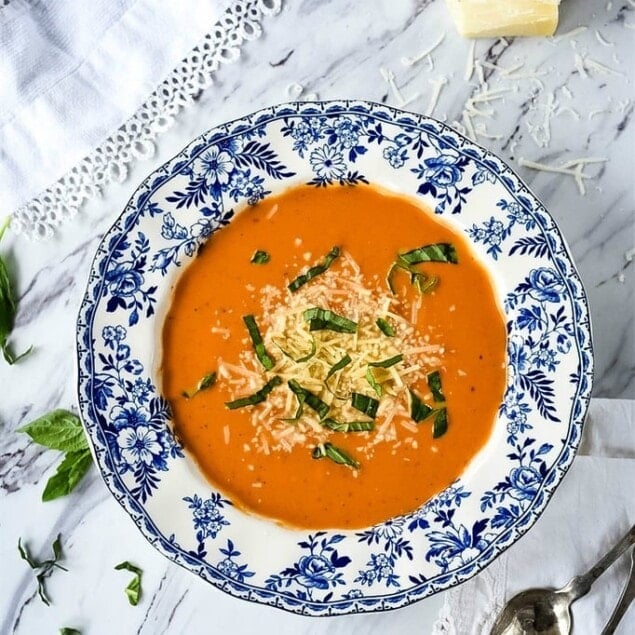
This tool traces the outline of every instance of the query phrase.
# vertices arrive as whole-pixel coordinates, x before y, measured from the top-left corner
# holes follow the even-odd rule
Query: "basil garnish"
[[[255,351],[258,359],[266,370],[271,370],[274,365],[274,360],[269,355],[265,347],[259,330],[257,324],[253,315],[243,316],[243,320],[248,330]]]
[[[375,419],[379,405],[379,401],[363,394],[353,392],[351,396],[351,403],[352,407],[372,418]]]
[[[141,577],[143,573],[141,569],[133,565],[129,561],[125,561],[113,567],[116,570],[127,570],[135,575],[125,589],[125,592],[131,605],[136,606],[138,603],[141,596]]]
[[[325,257],[323,262],[308,269],[306,273],[299,276],[292,281],[288,286],[289,291],[293,293],[318,275],[322,274],[330,267],[334,260],[338,258],[340,254],[340,247],[334,246]]]
[[[60,628],[59,635],[81,635],[80,631],[76,629],[67,627]]]
[[[448,426],[447,413],[447,409],[444,407],[437,411],[434,419],[433,428],[433,438],[437,438],[443,435],[447,430]]]
[[[31,352],[32,347],[30,347],[24,352],[17,356],[13,354],[8,345],[8,339],[13,329],[15,317],[17,310],[17,304],[13,292],[10,280],[8,268],[2,256],[0,256],[0,346],[5,360],[8,364],[12,365]],[[10,222],[9,216],[0,227],[0,242]]]
[[[34,559],[30,554],[26,546],[22,545],[20,537],[18,541],[18,550],[21,558],[26,561],[29,566],[35,573],[38,586],[38,593],[42,601],[49,607],[51,603],[46,591],[45,584],[45,579],[50,576],[55,568],[67,571],[67,569],[59,564],[61,556],[61,534],[58,535],[52,546],[53,558],[40,562]]]
[[[374,362],[370,362],[368,365],[372,367],[378,367],[386,369],[399,363],[403,360],[403,354],[398,354],[394,356],[385,360]]]
[[[374,376],[372,369],[369,364],[365,376],[369,384],[373,389],[380,398],[383,394],[383,390],[380,382],[378,382]]]
[[[374,430],[375,426],[374,421],[361,421],[339,422],[331,418],[327,418],[320,422],[325,427],[337,432],[342,432],[346,433],[353,432],[366,432]]]
[[[359,468],[360,464],[344,451],[330,443],[326,442],[315,447],[312,452],[312,457],[315,459],[328,458],[338,464],[344,465],[355,468]]]
[[[330,407],[316,395],[300,385],[296,380],[289,380],[288,385],[291,391],[297,396],[303,395],[304,403],[312,409],[319,415],[320,419],[324,419],[328,414]]]
[[[357,323],[333,312],[329,310],[322,309],[317,307],[313,307],[304,311],[303,316],[304,320],[308,322],[310,331],[323,330],[330,330],[341,333],[355,333],[357,330]]]
[[[381,318],[377,318],[376,323],[377,326],[383,334],[389,337],[395,337],[395,331],[391,324],[385,319],[380,317]]]
[[[426,262],[438,262],[456,264],[458,263],[458,256],[455,247],[450,243],[436,243],[423,246],[404,253],[398,254],[397,261],[407,266],[417,265]]]
[[[252,264],[256,264],[260,265],[262,264],[266,264],[270,261],[271,257],[267,251],[262,250],[258,250],[254,252],[250,261]]]
[[[226,407],[231,410],[243,407],[256,405],[265,401],[267,397],[272,391],[275,388],[282,383],[282,379],[278,376],[275,376],[266,383],[263,387],[253,394],[249,396],[241,398],[225,403]]]
[[[445,402],[445,397],[442,391],[441,379],[439,371],[435,371],[427,375],[428,385],[432,393],[434,401],[438,403],[442,403]]]
[[[433,409],[429,406],[425,404],[415,392],[409,389],[410,399],[410,410],[411,418],[417,423],[426,419],[433,413]]]
[[[341,370],[346,366],[352,362],[352,358],[346,353],[343,357],[330,368],[325,378],[324,383],[326,388],[333,396],[339,400],[344,400],[345,398],[338,395],[331,389],[328,383],[329,379],[337,372]]]
[[[198,393],[212,386],[216,383],[217,377],[217,372],[212,372],[207,374],[200,379],[195,388],[188,391],[183,391],[182,396],[188,399],[192,398]]]
[[[39,418],[17,430],[27,434],[37,443],[48,448],[65,452],[64,460],[57,467],[56,474],[49,479],[42,495],[42,500],[46,502],[68,494],[75,488],[92,464],[92,458],[81,422],[78,416],[66,410],[58,409]]]
[[[305,355],[299,358],[294,358],[291,354],[276,343],[276,345],[283,354],[290,359],[296,363],[303,363],[308,361],[315,356],[317,350],[317,346],[316,342],[314,338],[312,338],[311,343],[311,350]]]

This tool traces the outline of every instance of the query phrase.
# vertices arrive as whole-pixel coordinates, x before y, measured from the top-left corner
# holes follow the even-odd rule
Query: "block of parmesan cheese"
[[[558,22],[558,10],[560,0],[446,0],[450,12],[460,34],[467,37],[535,36],[543,36],[554,35]]]

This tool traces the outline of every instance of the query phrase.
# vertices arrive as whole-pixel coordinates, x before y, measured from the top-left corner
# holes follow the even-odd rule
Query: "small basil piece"
[[[331,418],[327,418],[321,421],[321,424],[325,427],[336,432],[350,433],[351,432],[368,432],[374,430],[375,426],[374,421],[361,421],[339,422]]]
[[[134,576],[125,589],[125,592],[130,604],[136,606],[140,600],[141,594],[141,578],[143,571],[139,568],[127,561],[125,561],[113,567],[116,570],[125,570],[134,574]]]
[[[352,407],[373,419],[375,419],[379,405],[379,401],[373,398],[363,394],[353,392],[351,396],[351,403]]]
[[[397,262],[408,267],[426,262],[438,262],[456,264],[458,263],[458,256],[454,245],[450,243],[435,243],[420,247],[404,253],[398,254]]]
[[[396,333],[394,329],[390,323],[386,319],[379,317],[376,321],[376,325],[383,334],[389,337],[394,337]]]
[[[299,358],[294,358],[291,354],[276,343],[276,345],[283,354],[290,359],[296,363],[303,363],[308,361],[314,357],[317,351],[317,346],[316,342],[314,338],[312,338],[311,343],[311,350],[305,355]]]
[[[289,423],[294,423],[298,421],[301,417],[303,413],[303,407],[305,402],[306,396],[304,393],[295,393],[296,398],[298,403],[298,407],[294,416],[289,418],[282,418],[281,421]]]
[[[241,398],[225,403],[226,407],[231,410],[244,407],[256,405],[265,401],[267,397],[272,391],[275,388],[282,383],[282,379],[278,376],[275,376],[270,380],[259,390],[255,393],[249,396]]]
[[[189,399],[193,397],[200,392],[209,388],[215,384],[217,379],[217,372],[211,372],[202,377],[197,384],[196,387],[188,391],[183,391],[181,395],[187,399]]]
[[[383,390],[380,382],[377,381],[370,366],[368,366],[365,376],[369,384],[373,389],[380,398],[383,394]]]
[[[266,264],[270,261],[271,257],[267,251],[262,250],[258,250],[254,252],[250,261],[253,264],[261,265]]]
[[[299,276],[292,281],[288,286],[289,291],[293,293],[317,276],[323,274],[340,255],[340,247],[335,246],[326,255],[323,262],[308,269],[306,273]]]
[[[335,463],[348,466],[354,468],[359,468],[361,464],[341,449],[328,442],[326,442],[315,447],[312,452],[312,457],[315,459],[328,458]]]
[[[432,408],[424,403],[420,398],[413,390],[409,389],[410,399],[410,411],[411,417],[417,424],[430,416],[434,412]]]
[[[445,434],[448,427],[447,410],[446,408],[442,408],[437,411],[434,419],[433,428],[433,438],[438,438]]]
[[[247,315],[242,317],[249,333],[255,351],[258,359],[266,370],[271,370],[274,365],[274,360],[269,355],[265,347],[257,324],[253,315]]]
[[[328,382],[331,377],[337,372],[341,370],[345,367],[352,362],[352,358],[346,353],[340,360],[331,366],[325,378],[324,383],[326,388],[336,399],[341,400],[347,399],[338,395],[331,389]]]
[[[303,319],[308,322],[310,331],[325,330],[329,330],[341,333],[349,333],[354,334],[357,330],[357,323],[333,312],[334,311],[326,310],[318,307],[314,307],[303,311]]]
[[[297,396],[302,395],[304,400],[304,403],[317,413],[321,419],[324,419],[327,415],[330,409],[329,405],[327,404],[316,395],[300,385],[296,380],[289,380],[288,385],[291,391]]]
[[[375,362],[370,362],[367,366],[383,368],[386,369],[391,367],[403,361],[403,354],[398,354],[388,359]]]
[[[437,403],[442,403],[446,401],[445,397],[442,391],[441,377],[439,371],[434,371],[427,376],[428,385],[432,393],[434,401]]]
[[[74,628],[64,627],[60,629],[59,634],[60,635],[81,635],[81,632]]]
[[[55,568],[67,571],[67,569],[58,563],[62,555],[61,546],[61,534],[58,535],[52,546],[53,558],[40,562],[33,558],[30,554],[26,546],[22,545],[20,537],[18,541],[18,549],[20,557],[27,562],[29,566],[35,573],[38,586],[38,593],[41,600],[49,607],[51,602],[46,592],[45,583],[45,579],[51,575]]]

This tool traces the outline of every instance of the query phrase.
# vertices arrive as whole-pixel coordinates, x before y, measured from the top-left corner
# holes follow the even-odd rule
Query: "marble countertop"
[[[158,153],[152,160],[134,165],[125,184],[108,186],[102,198],[89,202],[73,222],[62,227],[51,241],[34,244],[8,234],[1,247],[17,277],[20,306],[13,342],[17,351],[33,343],[35,352],[13,368],[0,363],[0,562],[0,633],[54,633],[64,626],[79,628],[83,634],[190,632],[366,633],[398,630],[429,633],[443,600],[442,594],[395,612],[338,618],[305,618],[235,600],[164,559],[144,540],[92,470],[72,495],[51,503],[40,503],[41,490],[59,460],[57,453],[44,450],[14,430],[55,407],[75,407],[75,320],[93,255],[104,232],[112,224],[141,179],[207,128],[273,103],[287,101],[303,88],[300,98],[316,94],[322,99],[361,98],[400,106],[400,97],[380,75],[380,68],[391,70],[407,109],[432,115],[447,122],[459,121],[467,101],[479,93],[480,73],[500,99],[476,103],[481,113],[470,118],[481,143],[509,162],[550,210],[567,239],[587,289],[593,321],[596,362],[595,397],[635,398],[635,327],[633,319],[635,269],[628,258],[634,246],[633,125],[633,32],[635,8],[630,0],[562,2],[559,36],[548,39],[494,39],[475,42],[473,56],[478,63],[467,81],[472,43],[457,36],[441,0],[383,1],[365,4],[319,0],[287,1],[281,14],[266,20],[264,37],[245,45],[239,62],[220,69],[214,82],[158,141]],[[57,533],[61,533],[68,572],[56,571],[47,584],[54,605],[47,607],[37,598],[34,578],[16,551],[20,535],[39,557],[45,555]],[[522,168],[522,159],[558,166],[577,159],[607,159],[584,166],[586,195],[582,197],[573,176]],[[121,560],[132,560],[144,569],[144,597],[138,607],[129,606],[123,591],[129,575],[112,569]],[[408,67],[401,62],[435,45],[444,33],[443,39],[428,56]],[[439,85],[437,105],[432,96]]]

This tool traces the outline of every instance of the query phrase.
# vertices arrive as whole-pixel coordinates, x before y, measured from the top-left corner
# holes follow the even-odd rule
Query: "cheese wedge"
[[[466,37],[537,36],[545,36],[554,35],[558,22],[558,10],[560,0],[446,0],[450,12],[460,34]]]

